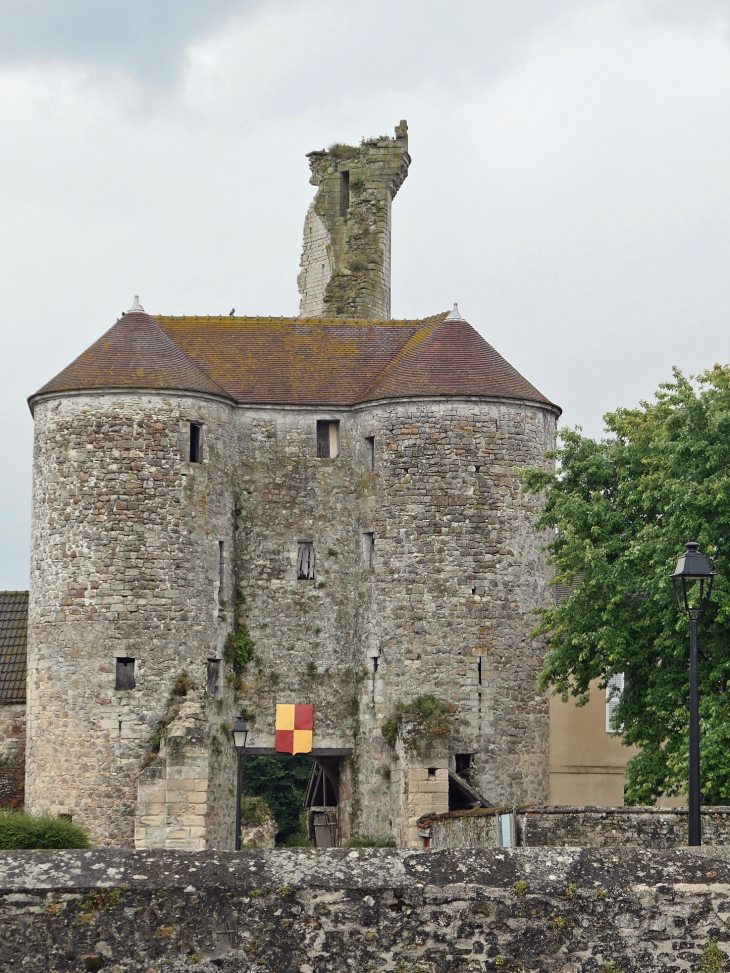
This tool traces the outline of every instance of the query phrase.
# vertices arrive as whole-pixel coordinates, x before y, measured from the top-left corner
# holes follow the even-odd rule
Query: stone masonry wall
[[[26,733],[25,703],[0,705],[0,808],[22,808],[24,803],[24,788]]]
[[[447,754],[473,753],[472,782],[493,803],[543,802],[547,795],[547,703],[533,693],[544,647],[530,639],[534,608],[550,598],[541,538],[531,530],[541,500],[523,493],[515,466],[539,464],[554,441],[555,417],[551,410],[524,403],[477,400],[392,401],[351,410],[233,408],[202,397],[112,393],[66,397],[37,404],[32,574],[30,599],[27,792],[29,809],[71,813],[101,842],[133,843],[139,769],[147,760],[149,738],[170,712],[172,685],[183,670],[191,675],[205,713],[209,772],[204,847],[232,846],[235,766],[229,731],[237,710],[247,712],[251,747],[273,747],[276,703],[313,703],[315,710],[314,747],[355,749],[353,758],[340,761],[341,833],[391,834],[400,828],[401,800],[390,779],[394,755],[380,728],[397,703],[429,691],[454,707],[454,731]],[[236,623],[246,623],[256,649],[241,680],[221,665],[221,699],[204,699],[206,660],[223,658],[223,641]],[[316,456],[316,424],[319,419],[340,422],[340,455],[329,460]],[[115,692],[115,658],[136,658],[136,689]],[[202,464],[187,463],[190,420],[204,424]],[[298,543],[315,545],[315,578],[297,579]],[[364,557],[363,533],[375,536],[372,566]],[[219,590],[219,542],[224,544],[224,591]],[[365,436],[375,439],[374,469]]]
[[[166,711],[172,685],[184,670],[204,689],[207,657],[219,657],[228,626],[219,616],[219,541],[223,540],[227,553],[225,585],[230,588],[233,511],[230,458],[236,451],[230,406],[200,397],[137,393],[64,396],[36,404],[31,584],[29,612],[27,806],[30,811],[66,812],[88,827],[95,841],[130,845],[133,841],[138,772],[150,737]],[[136,689],[115,691],[116,657],[136,659]],[[189,421],[203,423],[203,463],[189,464]],[[213,841],[232,840],[232,804],[222,804],[229,821],[217,823]],[[211,720],[220,719],[215,704],[210,701]]]
[[[359,147],[336,145],[325,151],[309,153],[312,183],[319,188],[305,219],[303,251],[298,285],[301,296],[300,311],[301,316],[371,318],[381,320],[390,319],[391,267],[391,202],[407,175],[410,159],[408,154],[407,125],[403,120],[395,131],[395,138],[384,137],[364,140]]]
[[[619,807],[609,808],[565,807],[495,808],[456,811],[429,816],[419,822],[421,835],[428,838],[432,849],[495,848],[498,844],[495,817],[501,813],[513,813],[515,817],[515,840],[517,845],[525,847],[575,847],[608,848],[635,847],[666,850],[686,847],[688,832],[688,808]],[[730,844],[730,807],[704,807],[702,813],[702,844],[721,846]]]
[[[361,582],[372,589],[362,599],[358,624],[371,677],[365,685],[360,708],[359,772],[368,787],[366,832],[388,832],[388,782],[381,773],[389,747],[379,730],[398,701],[407,702],[426,691],[454,707],[454,731],[448,746],[449,754],[472,754],[471,782],[492,804],[542,802],[547,794],[547,701],[534,693],[545,646],[530,638],[535,618],[532,609],[549,601],[548,573],[540,547],[546,540],[532,530],[541,499],[524,493],[514,467],[545,463],[544,452],[554,440],[555,416],[535,407],[451,401],[388,404],[362,412],[362,433],[375,435],[376,460],[374,473],[363,480],[362,527],[375,533],[374,566]]]
[[[6,852],[0,861],[0,971],[75,973],[81,969],[133,973],[198,971],[202,973],[482,973],[501,970],[525,973],[675,973],[724,969],[729,954],[730,862],[725,849],[702,848],[668,853],[639,850],[542,849],[412,853],[389,850],[276,851],[240,853],[118,852]]]

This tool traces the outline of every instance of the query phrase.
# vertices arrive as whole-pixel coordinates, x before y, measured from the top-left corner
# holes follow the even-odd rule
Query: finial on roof
[[[144,312],[144,309],[139,302],[139,295],[134,295],[134,302],[132,306],[127,313]]]
[[[445,320],[457,320],[461,321],[465,320],[461,315],[458,308],[458,304],[454,303],[452,311],[448,314]]]

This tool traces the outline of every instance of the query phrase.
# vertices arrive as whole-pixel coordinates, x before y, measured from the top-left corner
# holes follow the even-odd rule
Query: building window
[[[220,699],[220,660],[209,658],[207,661],[207,675],[206,688],[209,698],[214,699]]]
[[[374,436],[365,437],[367,470],[373,471],[375,466],[375,441]]]
[[[373,564],[374,542],[374,534],[366,532],[362,536],[363,563],[366,569],[372,568]]]
[[[613,727],[612,722],[613,715],[619,703],[625,684],[624,674],[620,673],[612,676],[608,681],[606,688],[606,732],[613,734],[622,732],[622,726],[617,729]]]
[[[135,678],[135,658],[119,657],[116,660],[116,680],[115,689],[119,691],[134,690],[136,685]]]
[[[191,422],[190,425],[190,440],[189,461],[192,463],[201,463],[202,428],[200,424]]]
[[[324,420],[317,422],[317,456],[320,458],[333,458],[339,455],[340,450],[339,431],[339,421]]]
[[[315,554],[313,542],[298,542],[297,572],[297,576],[299,580],[313,580],[315,576]]]
[[[223,599],[224,593],[224,541],[219,541],[219,585],[218,596],[219,602]]]

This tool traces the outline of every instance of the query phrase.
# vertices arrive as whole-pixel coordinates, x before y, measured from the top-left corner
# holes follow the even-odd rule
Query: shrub
[[[0,816],[0,849],[5,850],[72,848],[91,848],[91,843],[85,830],[80,826],[67,819],[48,815],[33,816],[23,811],[1,811]]]
[[[190,676],[187,671],[182,671],[177,677],[173,685],[171,692],[172,696],[179,697],[186,697],[189,692],[193,691],[196,687],[195,681]]]
[[[264,823],[267,819],[273,819],[270,809],[261,796],[254,796],[244,795],[241,799],[241,820],[243,824],[256,825]]]
[[[453,708],[447,704],[438,700],[431,693],[414,698],[409,704],[398,702],[392,714],[382,726],[382,734],[393,746],[399,733],[403,728],[403,739],[406,746],[411,749],[420,742],[436,739],[447,739],[451,733]]]
[[[724,967],[724,956],[718,945],[718,940],[712,939],[703,952],[700,969],[702,973],[723,973]]]
[[[224,648],[224,659],[236,675],[242,674],[253,657],[254,651],[254,645],[247,627],[245,623],[239,622],[226,640]]]
[[[391,835],[370,835],[365,834],[361,835],[353,835],[344,842],[345,847],[356,848],[383,847],[395,847],[395,838]]]

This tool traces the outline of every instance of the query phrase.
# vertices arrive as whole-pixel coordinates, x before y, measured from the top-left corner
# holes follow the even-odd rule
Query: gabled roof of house
[[[187,317],[148,316],[144,313],[127,313],[99,340],[31,398],[55,392],[127,388],[178,390],[218,395],[240,404],[344,406],[393,397],[469,396],[511,398],[551,404],[464,320],[451,312],[424,319],[380,321],[317,318]]]
[[[29,592],[25,591],[0,591],[0,705],[5,704],[26,703],[26,669],[27,647],[28,607]]]

